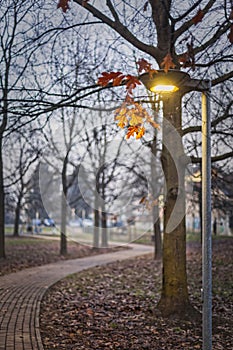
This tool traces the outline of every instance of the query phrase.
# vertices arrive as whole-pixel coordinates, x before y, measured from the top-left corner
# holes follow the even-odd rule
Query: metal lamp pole
[[[140,79],[147,88],[153,92],[174,92],[182,88],[184,94],[191,91],[197,91],[202,92],[202,295],[203,305],[202,309],[203,313],[202,318],[202,328],[203,350],[212,350],[212,246],[211,223],[211,129],[210,106],[210,99],[209,97],[211,89],[210,82],[206,80],[192,79],[190,77],[187,73],[175,70],[171,70],[166,73],[160,70],[151,77],[148,73],[140,75]]]
[[[211,129],[210,106],[210,101],[209,97],[210,91],[210,83],[207,91],[202,92],[202,279],[203,305],[202,324],[203,346],[203,350],[212,350],[212,246],[211,223]]]

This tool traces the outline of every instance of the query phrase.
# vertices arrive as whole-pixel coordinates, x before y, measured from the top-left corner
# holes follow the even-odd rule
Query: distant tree
[[[19,233],[19,227],[21,212],[21,210],[24,204],[26,195],[30,189],[31,177],[39,161],[41,153],[41,147],[38,136],[36,132],[32,132],[28,131],[26,134],[25,130],[23,134],[19,133],[21,132],[16,133],[12,136],[5,140],[4,145],[5,175],[4,184],[5,190],[10,191],[14,199],[14,208],[15,212],[14,227],[13,235],[18,237]],[[38,138],[35,141],[35,135]]]

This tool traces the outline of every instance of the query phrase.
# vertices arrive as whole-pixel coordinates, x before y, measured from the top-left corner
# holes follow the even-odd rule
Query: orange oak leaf
[[[231,44],[233,43],[233,24],[231,24],[230,31],[228,35],[228,38]]]
[[[123,72],[103,72],[101,77],[98,78],[98,85],[105,86],[106,86],[110,83],[114,84],[112,85],[114,86],[118,86],[120,85],[122,81],[125,77],[122,73]]]
[[[70,8],[68,2],[70,1],[68,0],[59,0],[58,5],[57,3],[57,8],[61,8],[64,13],[66,13],[69,8]]]
[[[151,70],[151,66],[152,66],[148,61],[142,58],[143,59],[140,59],[136,62],[138,66],[139,73],[143,72],[143,71],[147,72]]]
[[[174,68],[175,68],[175,65],[172,59],[172,57],[170,53],[168,53],[164,58],[161,64],[161,67],[164,68],[165,73],[167,73],[169,69]]]
[[[126,134],[126,139],[129,139],[131,136],[134,137],[134,134],[138,132],[138,126],[129,126],[128,129],[127,136]]]
[[[137,109],[131,109],[129,113],[129,117],[130,119],[129,123],[132,127],[133,126],[139,125],[143,123],[143,117],[144,116],[140,115],[140,111],[139,114]]]
[[[118,123],[117,125],[121,128],[124,128],[128,123],[127,112],[127,108],[123,107],[124,108],[118,108],[115,115],[115,119],[119,122]]]
[[[129,139],[131,136],[134,137],[136,133],[136,139],[137,139],[141,138],[144,134],[145,133],[145,129],[144,127],[136,126],[129,126],[128,129],[127,136],[126,134],[126,139]]]
[[[129,95],[132,95],[132,91],[137,85],[141,85],[141,83],[137,77],[131,75],[127,75],[126,78],[126,88]]]
[[[142,127],[139,127],[138,132],[136,134],[136,139],[138,139],[142,138],[145,133],[145,129],[142,125]]]
[[[144,72],[142,71],[147,72],[148,72],[150,76],[151,78],[155,72],[156,74],[157,72],[158,71],[152,68],[152,64],[150,64],[147,60],[143,59],[140,59],[136,62],[138,66],[138,69],[139,73]]]
[[[191,43],[187,43],[187,52],[185,52],[181,57],[180,55],[179,62],[183,65],[181,66],[185,68],[187,67],[191,67],[194,71],[195,67],[195,58],[193,46],[193,45],[192,41]]]
[[[200,22],[201,22],[204,16],[204,12],[200,9],[199,9],[196,15],[192,18],[192,23],[193,21],[194,25],[196,25]]]
[[[188,52],[186,52],[180,56],[179,61],[182,65],[183,67],[187,67],[188,66],[190,62]]]

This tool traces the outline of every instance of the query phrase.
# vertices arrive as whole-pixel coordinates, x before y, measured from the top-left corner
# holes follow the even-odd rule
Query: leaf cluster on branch
[[[147,110],[141,106],[141,104],[134,101],[133,94],[133,90],[139,85],[141,85],[141,82],[138,77],[130,75],[125,75],[121,72],[103,72],[97,83],[104,87],[112,85],[113,86],[117,86],[124,85],[126,89],[126,96],[125,100],[121,106],[116,110],[115,114],[115,118],[118,122],[118,126],[122,129],[126,127],[127,129],[126,140],[136,135],[136,139],[142,138],[146,131],[145,124],[148,123],[153,127],[158,128],[159,126],[153,119],[149,114]],[[152,78],[154,73],[157,73],[157,70],[153,69],[151,64],[144,59],[141,59],[135,63],[137,63],[139,73],[146,72],[150,74],[148,75]],[[164,70],[167,72],[169,68],[174,66],[171,57],[167,55],[164,60]]]

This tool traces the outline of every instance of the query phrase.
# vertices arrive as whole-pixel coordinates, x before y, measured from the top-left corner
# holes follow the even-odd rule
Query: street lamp
[[[210,109],[210,101],[209,97],[211,88],[209,80],[192,79],[187,73],[176,70],[169,70],[166,74],[163,70],[159,70],[152,75],[145,73],[140,76],[140,79],[146,87],[149,90],[155,93],[167,94],[167,96],[178,91],[183,95],[191,91],[197,91],[202,92],[202,287],[203,307],[202,324],[203,350],[212,350],[212,265],[212,248],[211,225],[211,132]]]

